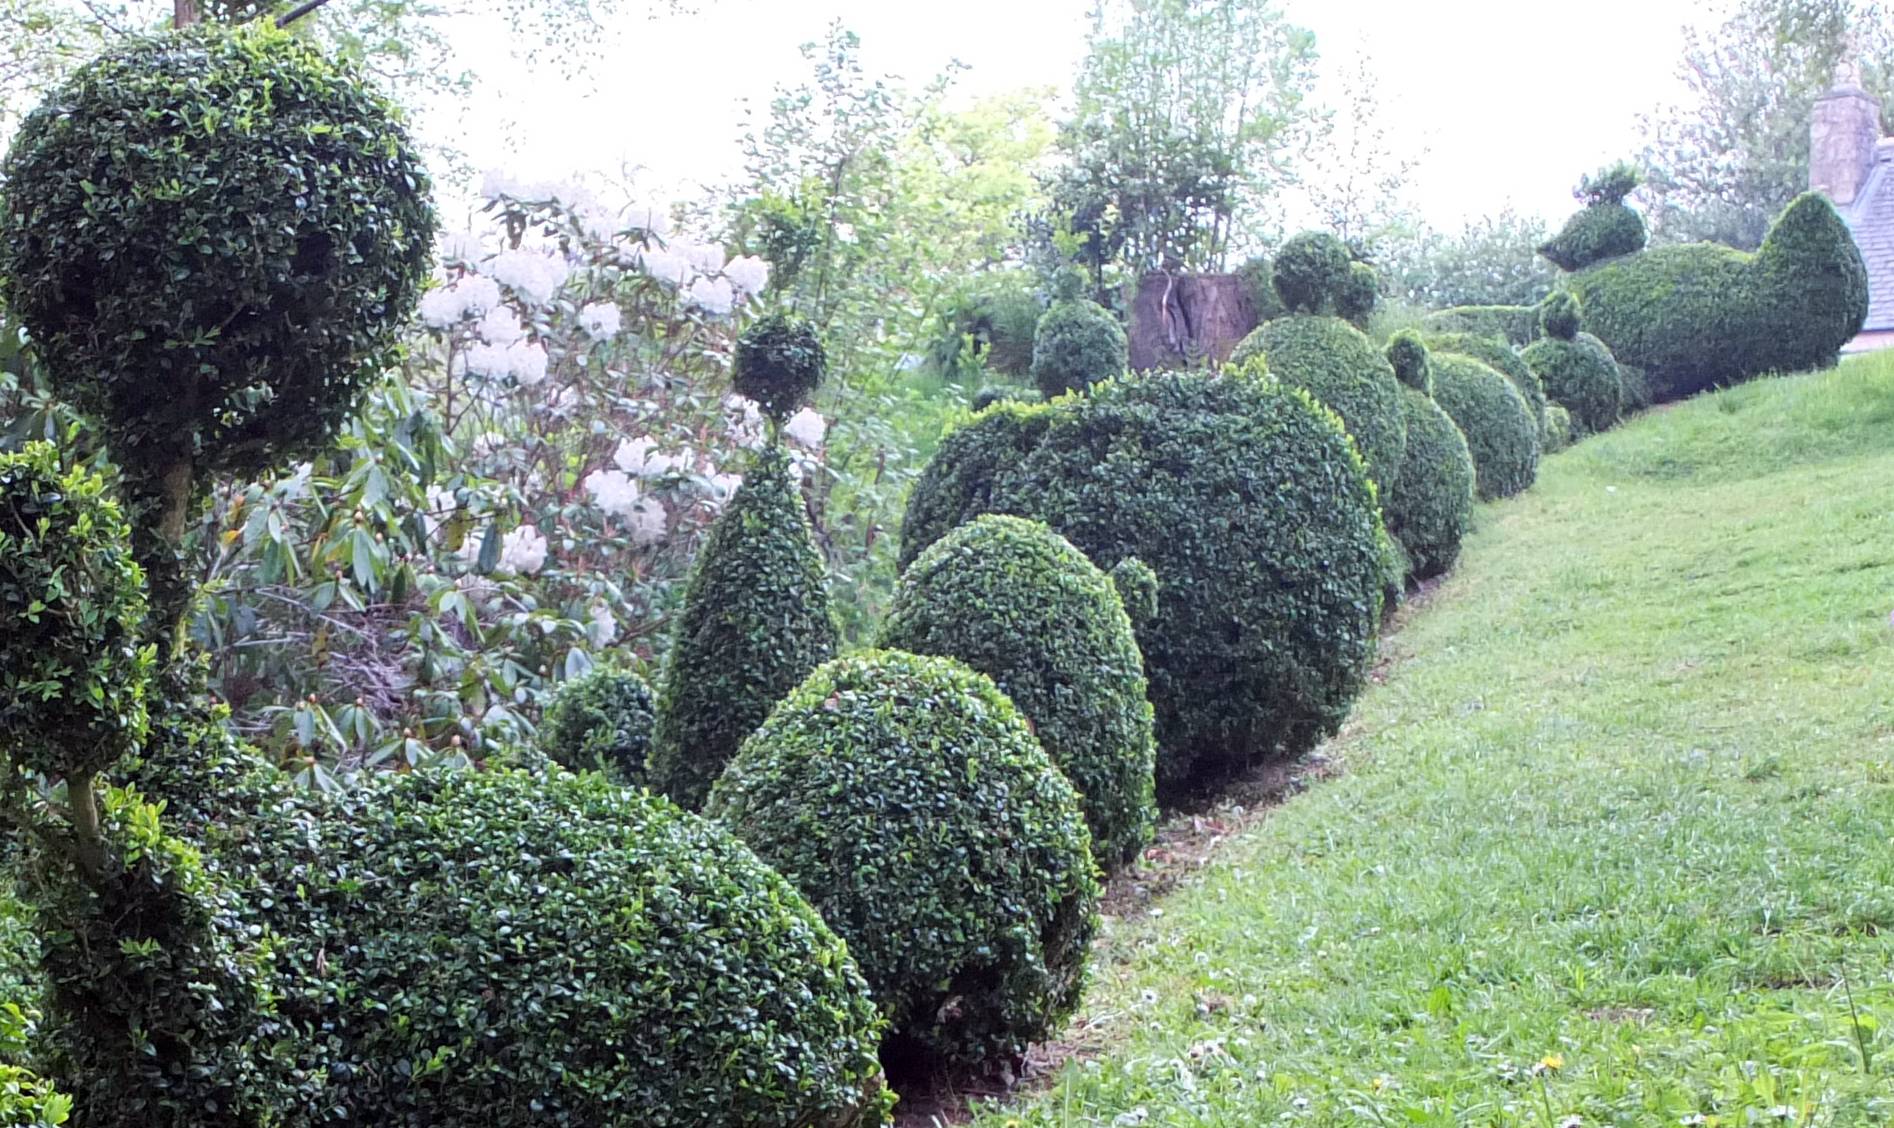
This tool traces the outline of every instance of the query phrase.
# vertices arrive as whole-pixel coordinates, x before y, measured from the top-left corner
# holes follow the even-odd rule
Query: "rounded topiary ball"
[[[1470,525],[1474,500],[1475,470],[1466,440],[1455,423],[1432,398],[1410,387],[1402,391],[1408,438],[1400,479],[1383,499],[1389,532],[1404,550],[1411,579],[1424,580],[1448,571],[1457,559],[1462,541]]]
[[[1051,417],[1047,405],[1002,402],[984,410],[968,422],[945,437],[911,489],[903,517],[898,564],[904,570],[926,547],[975,514],[990,511],[994,483],[1001,474],[1016,468],[1042,436]]]
[[[1034,337],[1031,373],[1044,398],[1051,399],[1070,391],[1081,391],[1100,381],[1118,377],[1128,366],[1128,340],[1114,314],[1093,301],[1078,300],[1055,303],[1041,316]]]
[[[932,545],[904,573],[878,639],[882,647],[957,659],[991,678],[1029,720],[1048,754],[1078,790],[1098,861],[1111,869],[1130,861],[1150,842],[1155,820],[1153,723],[1142,662],[1131,620],[1112,581],[1071,544],[1038,521],[989,514],[961,526]]]
[[[1053,1032],[1078,1003],[1099,892],[1078,796],[1048,758],[1015,706],[986,678],[952,659],[875,650],[821,666],[750,739],[713,790],[708,811],[804,893],[847,944],[890,1025],[897,1050],[919,1051],[935,1060],[971,1064],[1015,1056]]]
[[[143,574],[131,557],[126,526],[100,475],[80,468],[65,472],[52,445],[36,442],[17,454],[0,453],[0,756],[26,769],[53,777],[100,772],[132,748],[145,732],[145,688],[152,662],[138,645],[146,607]]]
[[[1383,350],[1352,324],[1335,316],[1299,315],[1265,323],[1240,342],[1233,351],[1230,363],[1240,366],[1258,357],[1266,358],[1269,374],[1306,390],[1338,415],[1360,448],[1372,478],[1384,491],[1396,481],[1403,456],[1405,437],[1399,381]]]
[[[1348,286],[1354,264],[1346,245],[1333,235],[1323,232],[1305,232],[1292,237],[1284,243],[1272,264],[1272,284],[1289,313],[1326,313]]]
[[[1429,334],[1424,340],[1431,353],[1453,353],[1469,357],[1499,372],[1510,381],[1525,399],[1533,416],[1542,426],[1548,401],[1542,383],[1521,357],[1519,350],[1502,337],[1474,332]]]
[[[820,384],[826,372],[826,353],[818,331],[811,322],[781,314],[771,314],[757,320],[744,330],[736,344],[733,371],[734,390],[757,403],[767,416],[780,425],[797,411]]]
[[[1595,337],[1586,334],[1568,338],[1549,336],[1534,342],[1523,351],[1523,359],[1542,383],[1549,399],[1567,408],[1572,423],[1582,435],[1602,432],[1618,423],[1622,408],[1622,383],[1617,365],[1609,352]]]
[[[1402,329],[1391,337],[1385,351],[1385,355],[1399,382],[1408,388],[1430,395],[1432,380],[1427,347],[1417,332]]]
[[[1509,497],[1528,488],[1535,480],[1540,451],[1540,429],[1525,401],[1511,382],[1491,367],[1464,355],[1436,352],[1432,354],[1436,400],[1458,426],[1474,459],[1478,496],[1486,500]]]
[[[1575,438],[1574,429],[1568,412],[1561,404],[1550,404],[1547,409],[1545,426],[1542,430],[1543,451],[1550,453],[1562,450],[1571,445]]]
[[[115,458],[134,475],[151,476],[184,467],[252,474],[319,449],[355,404],[364,385],[399,358],[400,332],[426,282],[436,224],[427,175],[394,107],[353,69],[263,21],[234,31],[211,26],[123,41],[73,74],[23,123],[6,160],[0,198],[0,298],[28,329],[58,393],[105,424]]]
[[[649,684],[638,674],[605,663],[561,684],[547,708],[538,733],[540,751],[569,770],[598,770],[622,785],[633,786],[643,783],[654,722],[655,696]]]
[[[1578,333],[1580,322],[1580,314],[1578,302],[1569,291],[1558,289],[1552,291],[1540,304],[1540,324],[1545,337],[1568,341]]]
[[[1334,303],[1334,314],[1362,327],[1378,305],[1379,283],[1376,271],[1370,264],[1358,261],[1351,264],[1346,278],[1335,292]]]

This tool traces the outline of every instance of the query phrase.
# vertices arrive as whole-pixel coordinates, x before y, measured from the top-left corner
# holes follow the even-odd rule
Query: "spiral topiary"
[[[1009,436],[1021,444],[991,463],[979,489],[913,497],[902,547],[918,549],[981,511],[1041,519],[1105,568],[1135,555],[1160,581],[1158,615],[1137,626],[1159,732],[1159,783],[1172,789],[1207,782],[1263,757],[1301,755],[1338,726],[1361,686],[1381,610],[1382,532],[1372,489],[1358,453],[1332,412],[1255,367],[1223,374],[1173,372],[1140,374],[1096,388],[1083,400],[1047,405]],[[914,503],[930,506],[926,522],[915,520]],[[931,466],[922,479],[952,480]],[[947,503],[955,495],[968,507],[955,514]],[[991,413],[970,426],[990,427]]]
[[[826,352],[816,327],[807,321],[776,312],[758,319],[745,329],[737,341],[733,366],[733,381],[736,392],[756,402],[770,419],[780,425],[798,410],[821,383],[826,371]]]
[[[1474,462],[1478,495],[1485,500],[1509,497],[1530,487],[1535,479],[1540,452],[1540,430],[1525,401],[1514,386],[1496,370],[1469,357],[1436,351],[1432,355],[1436,400],[1461,430]]]
[[[1393,486],[1402,463],[1405,437],[1399,382],[1387,358],[1371,339],[1340,317],[1318,315],[1295,315],[1264,324],[1240,341],[1232,353],[1231,364],[1239,366],[1265,356],[1270,375],[1303,388],[1338,415],[1361,450],[1373,481],[1383,489]]]
[[[1051,416],[1045,405],[1005,402],[989,407],[946,436],[911,489],[903,517],[898,565],[905,570],[921,551],[973,515],[993,510],[993,485],[1000,475],[1017,467],[1043,435]]]
[[[698,808],[745,738],[766,718],[775,704],[835,651],[839,634],[829,600],[826,575],[786,453],[774,446],[760,452],[731,502],[715,522],[694,565],[665,668],[648,763],[648,784],[690,811]]]
[[[636,786],[644,782],[655,715],[654,693],[644,679],[637,674],[606,662],[561,684],[545,712],[538,734],[539,749],[552,760],[571,770],[597,770],[621,785]]]
[[[1071,544],[1039,522],[989,514],[963,525],[932,545],[905,571],[877,641],[881,647],[957,659],[991,678],[1029,720],[1049,756],[1078,790],[1097,860],[1109,869],[1132,861],[1151,839],[1155,822],[1152,712],[1133,626],[1113,582]]]
[[[1083,391],[1098,382],[1123,374],[1128,364],[1128,342],[1124,330],[1111,312],[1092,301],[1075,300],[1056,303],[1041,316],[1034,337],[1031,373],[1044,398],[1051,399],[1070,391]]]
[[[1098,887],[1077,795],[1047,757],[1022,716],[989,679],[950,659],[874,650],[822,666],[771,714],[717,783],[707,810],[803,892],[847,943],[888,1023],[895,1056],[918,1051],[937,1061],[973,1064],[1020,1055],[1027,1045],[1052,1033],[1077,1004],[1096,918]]]
[[[1333,235],[1323,232],[1305,232],[1292,237],[1285,242],[1272,263],[1272,282],[1279,297],[1289,313],[1317,314],[1332,312],[1336,298],[1349,286],[1353,263],[1346,245]]]
[[[1400,478],[1383,505],[1390,534],[1404,550],[1410,579],[1425,580],[1448,571],[1458,559],[1461,543],[1470,526],[1474,498],[1475,470],[1467,442],[1456,424],[1432,398],[1409,386],[1402,391],[1409,440]]]

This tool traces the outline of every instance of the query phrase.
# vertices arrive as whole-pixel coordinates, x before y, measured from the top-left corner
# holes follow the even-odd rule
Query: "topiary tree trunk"
[[[1154,272],[1142,276],[1131,310],[1130,366],[1133,370],[1170,369],[1217,365],[1227,361],[1234,346],[1259,325],[1259,316],[1242,277],[1232,274],[1177,274]]]

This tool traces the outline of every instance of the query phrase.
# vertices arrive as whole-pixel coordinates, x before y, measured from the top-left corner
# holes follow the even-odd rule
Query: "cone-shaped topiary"
[[[905,571],[878,640],[884,648],[955,658],[991,678],[1028,719],[1048,754],[1078,790],[1098,861],[1109,869],[1133,860],[1150,840],[1155,823],[1153,725],[1142,661],[1131,622],[1113,582],[1075,547],[1039,522],[990,514],[968,522],[933,544]]]
[[[1025,720],[991,680],[950,659],[875,650],[824,665],[779,706],[749,741],[712,793],[708,811],[804,893],[847,943],[891,1027],[894,1050],[920,1051],[935,1060],[973,1064],[1011,1057],[1052,1033],[1077,1004],[1096,917],[1098,886],[1077,794],[1044,753]]]
[[[826,371],[826,353],[817,330],[811,322],[778,313],[761,317],[742,332],[736,345],[732,377],[736,392],[756,402],[767,416],[780,425],[797,411],[821,383]]]
[[[1543,385],[1515,348],[1502,338],[1472,333],[1429,334],[1423,339],[1431,352],[1457,354],[1470,357],[1498,371],[1510,381],[1525,399],[1531,412],[1542,428],[1548,401]]]
[[[1082,391],[1095,383],[1121,375],[1128,365],[1128,340],[1115,315],[1093,301],[1076,300],[1057,302],[1041,316],[1034,337],[1031,371],[1034,380],[1046,400],[1071,391]]]
[[[1400,330],[1391,337],[1385,351],[1385,355],[1399,382],[1408,388],[1431,396],[1432,380],[1428,351],[1419,334],[1411,330]]]
[[[1230,362],[1238,367],[1257,357],[1265,357],[1270,375],[1303,388],[1340,416],[1347,430],[1359,446],[1374,482],[1383,489],[1393,486],[1402,463],[1405,437],[1399,382],[1389,361],[1371,339],[1340,317],[1316,315],[1296,315],[1265,323],[1246,337],[1234,348]]]
[[[999,475],[1016,467],[1042,437],[1050,416],[1045,405],[1006,402],[988,408],[945,437],[911,489],[904,513],[898,562],[903,570],[928,546],[974,514],[993,511],[993,486]]]
[[[1024,453],[994,471],[963,513],[950,514],[937,492],[925,528],[944,531],[984,510],[1042,519],[1105,568],[1135,555],[1159,578],[1159,614],[1137,627],[1157,719],[1160,786],[1207,781],[1263,757],[1300,755],[1336,729],[1360,688],[1381,610],[1382,527],[1361,459],[1336,417],[1302,390],[1268,377],[1258,365],[1246,371],[1141,373],[1094,389],[1088,398],[1041,407]],[[926,547],[911,512],[903,546]]]
[[[1618,367],[1609,352],[1596,338],[1588,334],[1579,334],[1573,338],[1545,337],[1524,349],[1523,358],[1542,382],[1549,398],[1567,409],[1571,423],[1580,434],[1599,433],[1618,423],[1622,405],[1622,386]]]
[[[1292,237],[1285,242],[1272,263],[1272,283],[1283,304],[1290,313],[1320,314],[1333,312],[1337,299],[1349,285],[1354,264],[1346,246],[1341,240],[1325,232],[1305,232]]]
[[[1435,399],[1460,428],[1474,461],[1478,495],[1486,500],[1508,497],[1527,489],[1535,479],[1540,451],[1539,426],[1535,423],[1523,397],[1506,378],[1487,365],[1458,354],[1435,352],[1432,356],[1435,379]]]
[[[839,635],[830,605],[825,572],[785,453],[774,445],[760,452],[736,495],[715,522],[693,569],[665,668],[648,766],[648,784],[688,809],[700,808],[710,787],[742,743],[778,701],[834,653]]]
[[[1461,542],[1470,525],[1474,497],[1475,471],[1466,440],[1455,423],[1432,398],[1409,386],[1402,391],[1408,431],[1408,442],[1400,479],[1383,504],[1389,531],[1405,552],[1410,577],[1418,582],[1448,571],[1458,558]]]
[[[644,679],[635,673],[607,662],[561,684],[546,710],[538,734],[538,749],[552,760],[569,769],[600,771],[621,785],[636,786],[644,782],[655,717],[654,693]]]

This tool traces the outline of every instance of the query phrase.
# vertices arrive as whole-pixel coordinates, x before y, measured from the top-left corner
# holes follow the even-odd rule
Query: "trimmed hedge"
[[[895,1052],[921,1051],[937,1061],[976,1064],[1013,1056],[1057,1030],[1079,1000],[1099,891],[1077,794],[1049,760],[1025,720],[991,680],[951,659],[872,650],[824,665],[778,707],[745,746],[712,793],[708,811],[806,894],[848,944],[888,1022]]]
[[[1271,260],[1267,256],[1257,255],[1244,261],[1235,272],[1259,324],[1285,315],[1288,311],[1275,287]]]
[[[1097,860],[1111,870],[1132,861],[1151,840],[1155,824],[1153,719],[1132,622],[1113,582],[1067,541],[1037,521],[987,514],[959,527],[926,550],[904,573],[877,642],[884,648],[953,658],[992,678],[1030,722],[1047,753],[1079,791]]]
[[[1333,301],[1335,314],[1360,328],[1365,328],[1366,322],[1377,306],[1379,297],[1379,282],[1374,268],[1365,262],[1353,262],[1346,279],[1335,293]]]
[[[826,352],[814,323],[780,313],[773,313],[760,318],[745,329],[737,341],[733,363],[733,385],[737,393],[757,403],[763,412],[779,425],[795,413],[815,391],[826,374]]]
[[[1540,450],[1539,428],[1525,400],[1511,382],[1494,369],[1469,357],[1445,352],[1432,354],[1436,400],[1461,429],[1474,462],[1478,494],[1484,501],[1508,497],[1527,489],[1535,480]]]
[[[1403,403],[1409,439],[1400,478],[1384,504],[1390,534],[1404,550],[1412,580],[1424,580],[1448,571],[1457,560],[1462,540],[1470,526],[1474,498],[1475,470],[1467,442],[1456,424],[1431,397],[1411,387],[1403,389]]]
[[[1285,308],[1292,314],[1329,314],[1334,312],[1337,299],[1349,288],[1354,264],[1345,244],[1334,235],[1323,232],[1304,232],[1290,238],[1282,246],[1272,265],[1271,281]]]
[[[1548,337],[1535,342],[1524,351],[1523,358],[1543,383],[1548,397],[1567,409],[1572,424],[1582,434],[1599,433],[1615,425],[1620,418],[1622,391],[1618,367],[1607,350],[1595,339],[1585,334],[1586,339],[1564,339]]]
[[[1425,338],[1426,345],[1433,352],[1453,353],[1470,357],[1498,371],[1510,381],[1525,399],[1534,418],[1542,423],[1548,402],[1546,392],[1540,379],[1526,363],[1518,350],[1501,338],[1468,333],[1432,334]]]
[[[655,696],[647,682],[638,674],[605,663],[560,684],[545,712],[538,733],[539,750],[556,763],[574,771],[597,771],[623,786],[637,786],[644,782],[655,717]]]
[[[1619,363],[1618,368],[1621,387],[1623,412],[1627,415],[1648,409],[1653,405],[1652,391],[1646,373],[1638,367]],[[1605,348],[1602,340],[1590,334],[1580,334],[1578,339],[1597,341],[1600,348]]]
[[[1572,275],[1565,282],[1580,299],[1586,329],[1601,338],[1618,362],[1644,370],[1656,401],[1668,400],[1771,371],[1794,371],[1834,364],[1840,347],[1860,331],[1867,311],[1867,272],[1847,227],[1821,194],[1805,193],[1785,208],[1754,255],[1711,243],[1655,247]]]
[[[1537,338],[1539,331],[1539,311],[1536,305],[1520,306],[1476,306],[1454,307],[1428,314],[1420,323],[1423,330],[1428,336],[1463,333],[1499,338],[1516,347],[1522,347]]]
[[[1263,757],[1302,755],[1337,728],[1361,687],[1381,611],[1382,529],[1366,469],[1336,416],[1303,392],[1256,369],[1247,371],[1142,373],[1095,389],[1090,398],[1045,406],[1031,422],[1032,443],[963,497],[968,508],[954,515],[942,503],[947,491],[915,492],[904,534],[904,552],[983,511],[1035,517],[1067,537],[1103,569],[1136,555],[1159,577],[1159,614],[1137,627],[1159,731],[1159,785],[1172,787],[1216,777]],[[922,481],[955,475],[930,467]],[[915,520],[916,503],[928,505],[926,521]],[[991,412],[972,425],[990,427]]]
[[[985,409],[945,437],[911,489],[904,512],[898,566],[905,570],[922,550],[974,515],[997,510],[993,498],[994,484],[1002,474],[1015,469],[1042,438],[1051,418],[1046,405],[1002,401]]]
[[[1571,217],[1557,235],[1537,249],[1540,254],[1564,271],[1574,271],[1613,258],[1637,252],[1646,245],[1647,231],[1640,213],[1620,202],[1601,202],[1587,206]]]
[[[1542,431],[1542,449],[1544,453],[1552,453],[1569,447],[1575,439],[1575,432],[1569,413],[1562,405],[1552,404],[1547,409],[1546,424]]]
[[[826,573],[785,451],[774,445],[758,453],[742,485],[716,520],[693,567],[663,677],[648,764],[648,784],[687,809],[696,810],[741,744],[784,696],[836,650],[839,634],[829,601]]]
[[[1404,454],[1405,434],[1399,383],[1383,351],[1361,331],[1337,316],[1297,315],[1266,323],[1244,338],[1232,351],[1231,364],[1240,366],[1257,357],[1265,358],[1270,375],[1305,389],[1340,416],[1349,434],[1356,440],[1374,482],[1385,491],[1396,482]]]
[[[1051,399],[1070,391],[1082,391],[1095,383],[1121,375],[1128,366],[1128,339],[1117,318],[1103,306],[1083,299],[1055,303],[1040,317],[1034,337],[1031,367],[1032,377],[1045,399]]]

